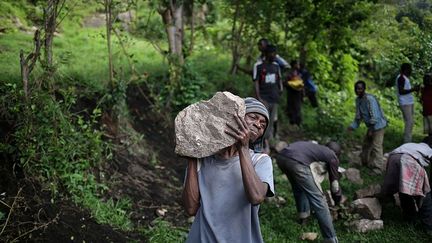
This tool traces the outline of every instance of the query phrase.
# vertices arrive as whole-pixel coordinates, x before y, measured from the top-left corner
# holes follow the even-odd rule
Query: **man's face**
[[[267,44],[263,41],[262,41],[258,43],[258,48],[260,52],[264,52],[267,46]]]
[[[263,135],[267,124],[266,118],[262,115],[258,113],[247,113],[245,116],[245,120],[247,124],[250,131],[250,138],[253,143],[255,141]]]
[[[407,70],[405,70],[405,75],[407,76],[411,76],[412,72],[412,68],[407,68]]]
[[[355,87],[355,92],[357,96],[361,98],[362,97],[363,97],[365,93],[365,89],[363,85],[361,84],[356,84]]]

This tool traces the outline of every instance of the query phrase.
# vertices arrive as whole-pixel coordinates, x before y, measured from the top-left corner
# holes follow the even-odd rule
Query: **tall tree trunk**
[[[233,19],[232,29],[231,31],[232,41],[231,46],[232,60],[231,67],[229,73],[233,74],[237,73],[237,67],[241,57],[239,52],[240,44],[241,33],[243,28],[243,22],[241,22],[240,26],[237,30],[237,24],[240,12],[240,1],[236,1],[235,11]]]
[[[106,25],[106,32],[107,44],[108,58],[109,78],[109,83],[112,90],[114,87],[114,72],[112,58],[111,38],[112,24],[112,0],[105,0],[104,3],[105,7]]]
[[[190,5],[191,11],[190,27],[191,29],[190,36],[190,40],[188,52],[188,53],[186,54],[191,55],[194,47],[195,35],[194,37],[195,31],[195,22],[194,5],[194,0],[191,0],[191,7]]]
[[[59,0],[48,0],[47,7],[44,11],[44,28],[45,32],[44,45],[44,53],[46,69],[50,73],[52,72],[53,64],[53,54],[52,47],[54,35],[54,33],[56,30],[56,23],[57,17],[58,11],[57,13],[58,8]]]
[[[167,35],[169,44],[170,54],[180,65],[184,64],[183,51],[182,49],[183,45],[183,4],[177,4],[177,1],[171,0],[169,6],[166,7],[161,13],[162,18],[165,25]]]
[[[40,34],[39,30],[36,30],[34,37],[34,51],[25,57],[24,56],[24,52],[21,48],[20,53],[20,61],[21,75],[23,84],[23,88],[26,101],[27,100],[29,95],[29,77],[40,55],[41,42],[40,39]]]
[[[168,5],[164,6],[158,11],[162,18],[166,31],[168,39],[169,49],[168,62],[169,60],[170,87],[170,93],[167,99],[166,106],[169,106],[173,97],[175,91],[178,87],[180,85],[182,69],[184,63],[183,46],[183,37],[184,33],[183,24],[183,1],[177,0],[170,0]]]

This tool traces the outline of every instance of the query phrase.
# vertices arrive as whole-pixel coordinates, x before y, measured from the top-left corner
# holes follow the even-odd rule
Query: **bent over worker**
[[[425,168],[431,164],[432,156],[432,149],[427,143],[430,138],[421,143],[406,143],[395,149],[389,154],[385,176],[381,191],[380,197],[383,199],[394,196],[392,195],[398,192],[404,220],[412,222],[419,219],[422,225],[427,232],[432,235],[432,204],[430,183]]]
[[[299,220],[302,224],[310,215],[311,211],[314,211],[322,234],[325,242],[338,242],[338,241],[328,206],[320,185],[314,178],[311,168],[313,164],[321,162],[328,171],[331,187],[331,195],[337,205],[340,203],[342,195],[341,189],[339,185],[339,172],[338,174],[339,161],[338,157],[341,150],[339,145],[335,142],[331,142],[324,146],[308,141],[298,141],[290,144],[282,148],[277,146],[278,153],[276,158],[278,166],[287,176],[291,184],[297,209]]]

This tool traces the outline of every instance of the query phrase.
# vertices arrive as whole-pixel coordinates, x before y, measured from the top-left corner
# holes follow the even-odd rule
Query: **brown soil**
[[[180,199],[185,163],[174,154],[174,147],[173,126],[164,119],[153,114],[141,93],[136,92],[137,86],[128,90],[128,105],[133,119],[124,125],[144,135],[144,141],[137,145],[129,146],[122,144],[122,137],[118,141],[113,162],[107,163],[97,170],[105,175],[105,179],[100,179],[111,188],[104,197],[115,199],[126,198],[131,199],[132,205],[131,219],[135,226],[146,228],[157,218],[156,209],[166,209],[167,213],[163,217],[173,225],[187,227],[187,217],[182,208]],[[0,163],[0,201],[0,211],[6,213],[7,223],[1,234],[1,241],[40,242],[145,242],[144,234],[136,232],[126,232],[98,223],[93,219],[88,211],[76,205],[65,196],[52,199],[50,190],[42,187],[40,182],[35,178],[30,178],[23,173],[12,156],[2,155]],[[9,139],[8,135],[12,127],[1,125],[2,140]],[[105,116],[102,120],[108,128],[112,125],[109,116]],[[86,106],[92,106],[88,99],[79,104]],[[136,152],[143,149],[145,152]]]

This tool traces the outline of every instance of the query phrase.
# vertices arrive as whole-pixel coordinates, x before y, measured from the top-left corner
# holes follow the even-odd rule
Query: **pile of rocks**
[[[364,233],[372,230],[376,230],[383,229],[384,224],[382,219],[381,221],[382,207],[379,201],[376,197],[380,192],[381,186],[377,184],[375,185],[371,185],[365,188],[356,191],[354,195],[354,201],[351,202],[347,210],[350,215],[356,214],[361,218],[354,218],[347,223],[350,228],[354,231]],[[360,170],[353,168],[349,168],[342,174],[346,179],[351,182],[359,185],[363,184],[363,180],[360,175]],[[329,206],[335,205],[334,203],[328,200]],[[337,217],[338,213],[332,212],[332,215]],[[327,197],[329,199],[329,192]]]
[[[364,233],[369,231],[383,229],[384,224],[382,219],[381,221],[382,207],[379,201],[376,197],[379,193],[381,189],[381,185],[371,185],[366,188],[361,189],[356,191],[354,197],[355,200],[351,202],[350,207],[350,212],[359,215],[361,219],[355,219],[347,223],[353,231]]]

